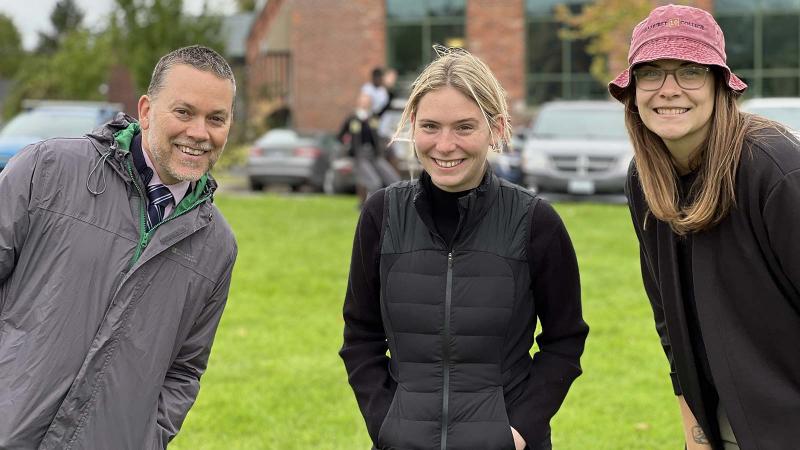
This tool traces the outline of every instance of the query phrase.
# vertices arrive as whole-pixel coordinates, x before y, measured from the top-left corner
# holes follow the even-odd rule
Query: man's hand
[[[524,450],[526,446],[526,442],[522,437],[517,431],[517,430],[512,427],[511,428],[511,429],[514,441],[515,447],[516,450]]]

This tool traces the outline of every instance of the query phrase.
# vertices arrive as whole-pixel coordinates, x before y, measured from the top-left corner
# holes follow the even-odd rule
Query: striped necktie
[[[163,184],[155,184],[147,187],[147,194],[149,201],[147,209],[147,227],[148,231],[163,220],[166,207],[173,201],[173,196],[170,190]]]

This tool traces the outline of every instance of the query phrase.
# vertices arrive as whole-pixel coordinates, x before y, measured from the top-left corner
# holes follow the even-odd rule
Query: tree
[[[0,65],[0,78],[10,78],[14,76],[24,56],[19,32],[10,17],[0,13],[0,61],[3,61]]]
[[[258,7],[260,2],[257,0],[236,0],[237,5],[239,12],[255,12]]]
[[[130,68],[135,84],[140,92],[144,92],[148,85],[152,71],[159,58],[168,52],[186,45],[199,44],[222,50],[222,40],[220,36],[221,19],[208,13],[207,3],[201,16],[189,17],[183,15],[183,0],[116,0],[117,8],[116,14],[111,23],[113,47],[118,58],[117,62]]]
[[[56,4],[50,16],[50,20],[53,27],[52,33],[39,32],[39,43],[37,47],[37,53],[51,54],[57,51],[62,40],[68,33],[79,28],[82,23],[84,15],[83,11],[79,9],[74,0],[59,0]]]
[[[106,33],[96,35],[82,29],[76,29],[62,36],[59,46],[55,52],[49,55],[32,55],[22,64],[14,78],[14,84],[6,103],[4,112],[7,118],[18,111],[23,99],[105,100],[105,95],[102,89],[109,71],[111,56],[110,36]]]

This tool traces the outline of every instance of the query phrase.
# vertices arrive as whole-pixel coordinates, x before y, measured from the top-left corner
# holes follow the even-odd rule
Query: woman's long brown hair
[[[678,176],[673,159],[661,138],[646,127],[640,118],[636,104],[634,82],[628,87],[625,102],[625,115],[626,125],[634,147],[634,157],[641,186],[650,211],[656,218],[668,224],[679,235],[710,229],[724,219],[736,202],[735,187],[737,171],[745,139],[755,131],[776,126],[774,122],[749,114],[740,112],[736,100],[739,94],[728,87],[723,74],[714,69],[715,89],[715,104],[708,135],[703,143],[694,153],[690,161],[690,168],[697,171],[697,179],[692,190],[691,203],[682,208],[679,202]]]

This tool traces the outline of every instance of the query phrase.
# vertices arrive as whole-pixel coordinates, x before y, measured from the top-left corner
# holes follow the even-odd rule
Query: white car
[[[623,192],[629,164],[633,156],[633,149],[625,127],[623,106],[617,102],[599,100],[595,101],[555,101],[544,104],[538,114],[524,145],[522,167],[525,185],[536,192],[563,193],[578,195],[607,194],[619,194]]]
[[[769,98],[755,98],[743,101],[741,105],[741,109],[746,112],[760,115],[781,123],[796,132],[800,132],[800,98],[794,97],[773,97]]]

